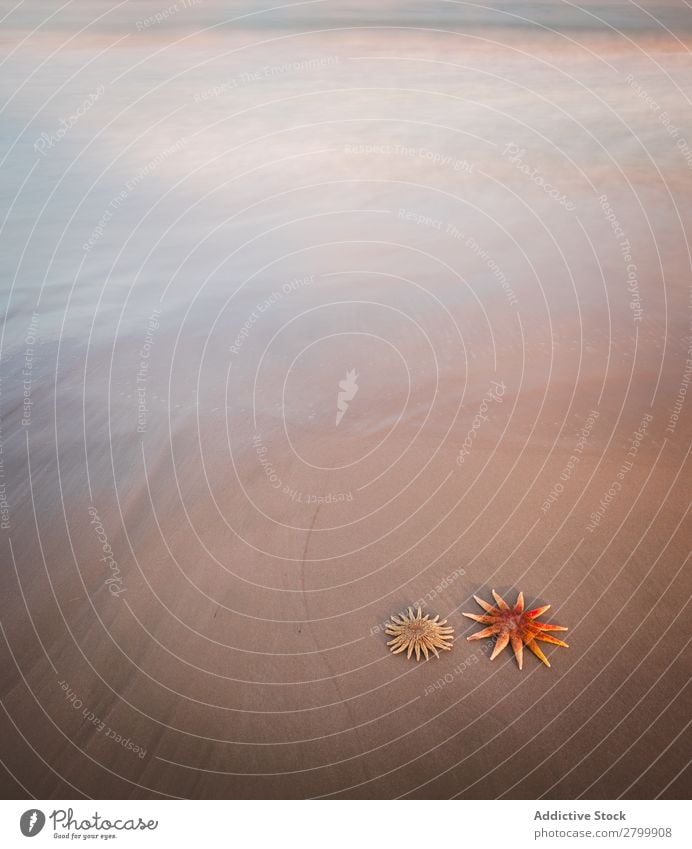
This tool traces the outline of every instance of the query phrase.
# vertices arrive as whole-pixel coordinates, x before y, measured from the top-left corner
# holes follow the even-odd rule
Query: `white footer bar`
[[[180,846],[201,849],[218,846],[287,847],[342,849],[385,847],[408,843],[442,845],[447,849],[503,843],[515,849],[561,847],[617,847],[656,846],[665,849],[691,846],[689,803],[682,801],[476,801],[194,801],[4,801],[0,802],[0,846],[9,847],[84,845],[175,849]]]

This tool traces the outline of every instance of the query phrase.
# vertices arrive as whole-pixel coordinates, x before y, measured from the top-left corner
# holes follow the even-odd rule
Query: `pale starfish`
[[[387,623],[385,633],[395,638],[387,643],[392,653],[396,654],[406,650],[409,659],[414,651],[418,662],[422,650],[427,661],[431,650],[439,660],[438,648],[447,651],[451,650],[454,630],[451,626],[446,626],[447,620],[438,621],[439,615],[430,621],[428,613],[423,618],[421,608],[417,608],[417,616],[409,606],[408,615],[404,613],[399,616],[391,615],[392,623]]]

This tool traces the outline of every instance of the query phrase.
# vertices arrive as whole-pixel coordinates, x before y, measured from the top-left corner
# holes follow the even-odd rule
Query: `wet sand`
[[[436,19],[362,19],[354,6],[195,31],[223,20],[215,3],[139,29],[149,4],[132,4],[66,45],[76,25],[68,15],[29,35],[33,21],[12,17],[2,44],[0,178],[3,300],[0,372],[0,613],[2,788],[7,798],[682,798],[689,792],[690,398],[692,153],[690,27],[675,4],[652,8],[671,30],[603,3],[604,25],[513,5],[530,23],[445,8]],[[490,644],[465,641],[478,628],[462,616],[493,590],[553,607],[545,618],[568,627],[569,649],[549,648],[550,670],[528,655],[521,673],[508,650],[490,663]],[[386,618],[418,602],[456,627],[454,651],[419,664],[387,653]]]

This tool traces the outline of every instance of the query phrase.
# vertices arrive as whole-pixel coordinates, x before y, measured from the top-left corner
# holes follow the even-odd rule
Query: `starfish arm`
[[[540,648],[533,639],[526,642],[526,647],[536,655],[546,666],[550,667],[550,663]]]
[[[407,659],[410,659],[414,648],[414,643],[412,640],[408,645]]]
[[[492,594],[496,602],[501,610],[506,611],[510,610],[509,606],[499,594],[493,589]]]
[[[393,622],[399,625],[403,624],[404,620],[404,619],[399,617],[395,615],[391,615],[390,618]]]
[[[431,651],[434,653],[438,660],[439,660],[439,654],[434,644],[431,644],[430,647]]]
[[[409,607],[408,610],[409,616],[407,617],[411,620],[415,620],[415,616],[411,607]]]
[[[397,643],[402,642],[402,638],[403,637],[399,636],[394,638],[394,639],[387,642],[387,645],[393,645]]]
[[[419,621],[422,617],[422,611],[420,605],[417,610],[417,617],[416,617]]]
[[[516,634],[511,634],[511,645],[518,664],[520,671],[523,667],[523,644],[521,638]]]
[[[491,616],[487,615],[479,615],[467,613],[462,613],[462,615],[468,618],[481,623],[486,624],[492,624],[496,621],[496,617]]]
[[[397,648],[393,647],[389,650],[394,654],[397,654],[402,652],[405,651],[407,646],[405,642],[398,647]]]
[[[498,633],[501,629],[499,625],[495,625],[487,628],[477,633],[467,637],[467,640],[476,640],[491,636]]]
[[[529,619],[533,619],[538,617],[549,609],[550,609],[551,605],[547,605],[534,609],[525,613],[525,617]]]
[[[426,660],[430,659],[429,658],[429,655],[428,648],[425,642],[421,642],[421,648]]]
[[[503,632],[497,639],[494,650],[490,658],[492,660],[498,655],[502,652],[509,642],[509,633]]]
[[[421,649],[420,643],[417,639],[415,642],[415,649],[416,661],[419,661],[420,657],[420,653]]]
[[[514,610],[515,613],[519,613],[523,612],[524,608],[524,599],[523,592],[519,592],[517,598]]]
[[[544,634],[536,634],[534,639],[564,647],[569,647],[567,643],[548,635]]]
[[[534,621],[531,623],[531,627],[534,628],[545,631],[566,631],[569,629],[567,627]]]
[[[491,613],[497,614],[500,612],[498,608],[494,607],[480,598],[474,594],[473,598],[486,612]]]

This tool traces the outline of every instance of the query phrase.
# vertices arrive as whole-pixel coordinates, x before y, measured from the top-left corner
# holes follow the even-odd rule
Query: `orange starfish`
[[[538,622],[536,618],[549,609],[550,604],[525,612],[523,592],[518,594],[516,605],[512,610],[494,589],[492,594],[498,606],[494,607],[481,599],[474,595],[476,601],[489,615],[462,614],[466,617],[490,626],[479,632],[468,637],[467,640],[476,640],[497,635],[497,637],[491,660],[501,653],[510,641],[520,669],[523,665],[523,649],[524,645],[538,657],[546,666],[551,667],[549,662],[536,641],[542,641],[568,648],[568,644],[545,633],[547,631],[567,631],[567,627]]]

